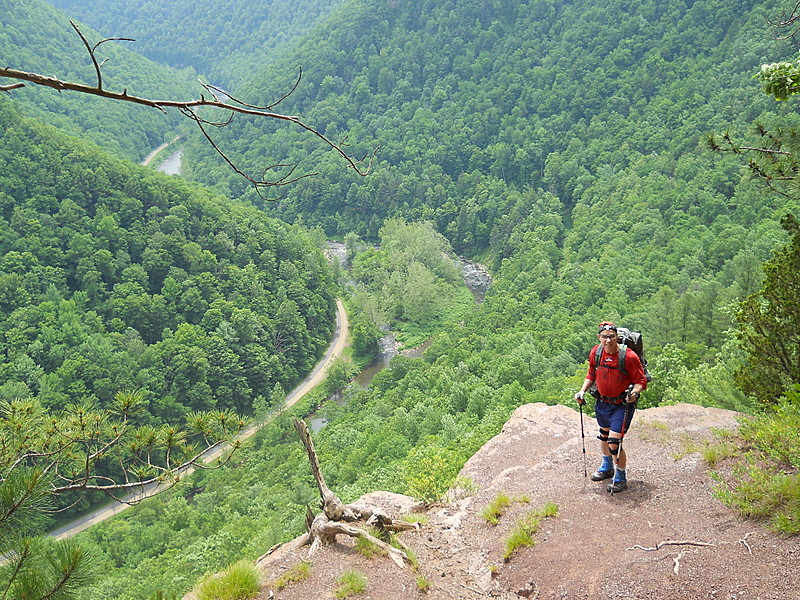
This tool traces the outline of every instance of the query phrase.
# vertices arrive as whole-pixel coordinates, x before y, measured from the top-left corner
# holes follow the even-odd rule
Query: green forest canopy
[[[271,0],[255,2],[242,2],[238,0],[176,0],[166,3],[155,0],[140,0],[134,4],[126,0],[51,0],[51,4],[108,36],[122,36],[136,39],[135,51],[154,61],[178,69],[191,68],[209,78],[212,83],[234,92],[241,82],[245,82],[273,56],[325,18],[340,4],[342,0]]]
[[[290,84],[297,62],[304,64],[304,84],[286,103],[309,115],[335,139],[349,134],[353,146],[381,145],[382,168],[366,181],[347,176],[336,161],[287,130],[244,121],[220,133],[248,165],[262,164],[263,156],[283,155],[321,172],[264,209],[290,220],[297,216],[339,237],[350,231],[373,240],[388,217],[431,221],[460,254],[486,259],[496,280],[484,304],[436,338],[422,360],[396,360],[367,391],[354,392],[343,409],[332,408],[330,424],[320,432],[317,443],[329,483],[346,501],[377,488],[431,495],[450,480],[470,454],[497,431],[513,408],[529,401],[568,402],[583,375],[595,323],[608,318],[644,332],[655,380],[642,401],[645,406],[689,400],[730,408],[751,407],[731,377],[742,358],[730,334],[732,307],[761,287],[761,265],[785,238],[778,217],[798,209],[796,200],[773,194],[744,176],[738,157],[712,155],[699,145],[705,131],[730,129],[743,134],[755,118],[792,124],[791,109],[761,94],[753,77],[759,65],[792,55],[788,43],[774,41],[764,19],[775,6],[765,2],[696,1],[446,2],[389,3],[352,0],[241,89],[256,103]],[[144,596],[160,588],[182,594],[197,574],[244,555],[253,557],[302,528],[303,507],[315,495],[298,444],[284,421],[262,434],[241,469],[193,479],[192,486],[89,533],[100,546],[107,576],[92,597],[129,597],[135,584]],[[216,161],[202,142],[193,141],[188,164],[195,177],[232,196],[255,200],[245,184]]]
[[[0,181],[0,317],[3,333],[0,395],[7,399],[31,393],[52,409],[78,400],[107,404],[120,389],[135,388],[146,390],[151,418],[158,420],[178,420],[186,411],[226,408],[249,413],[256,396],[269,394],[277,383],[288,389],[313,366],[333,332],[334,302],[329,270],[319,249],[300,230],[264,216],[260,211],[230,202],[199,187],[112,158],[23,118],[7,101],[0,101]]]

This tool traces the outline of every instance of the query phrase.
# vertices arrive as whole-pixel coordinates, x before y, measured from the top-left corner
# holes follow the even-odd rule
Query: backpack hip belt
[[[599,400],[602,402],[612,404],[621,404],[624,400],[627,395],[627,392],[625,392],[619,396],[615,397],[600,396]]]

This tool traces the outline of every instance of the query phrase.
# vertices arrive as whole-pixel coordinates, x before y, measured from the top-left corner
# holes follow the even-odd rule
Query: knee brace
[[[598,434],[597,439],[601,441],[606,442],[609,440],[609,431],[611,430],[606,430],[600,429],[599,432],[599,436]]]
[[[609,438],[608,441],[609,450],[612,455],[615,456],[619,453],[619,447],[621,440],[620,438]]]

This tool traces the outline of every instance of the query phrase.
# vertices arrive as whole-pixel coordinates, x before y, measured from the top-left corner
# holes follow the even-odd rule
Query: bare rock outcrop
[[[385,557],[368,558],[354,550],[352,540],[344,538],[314,555],[308,578],[278,590],[265,587],[262,598],[275,597],[289,600],[334,598],[337,576],[351,568],[367,577],[367,589],[359,597],[385,600],[417,598],[446,599],[511,598],[564,599],[647,599],[694,600],[699,598],[777,600],[800,597],[800,541],[775,535],[756,523],[740,520],[714,497],[715,484],[699,451],[708,443],[715,443],[721,431],[735,432],[739,425],[737,413],[687,404],[638,411],[624,443],[629,453],[629,491],[612,495],[605,491],[605,485],[584,477],[580,414],[568,407],[533,404],[518,408],[500,432],[465,464],[461,475],[472,483],[447,502],[426,507],[427,520],[418,531],[401,534],[416,556],[415,569],[400,568]],[[518,548],[508,561],[502,557],[512,529],[526,513],[549,502],[558,505],[558,516],[542,521],[533,546]],[[259,562],[271,581],[305,557],[303,549],[287,544]],[[412,498],[378,494],[369,498],[379,509],[394,515],[419,510]],[[488,523],[480,512],[501,493],[514,499],[496,526]],[[584,416],[589,472],[599,464],[595,421]]]

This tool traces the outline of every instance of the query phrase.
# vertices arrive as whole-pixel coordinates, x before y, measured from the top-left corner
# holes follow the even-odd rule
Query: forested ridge
[[[2,168],[0,199],[0,320],[3,330],[0,397],[5,401],[32,396],[49,410],[60,410],[71,404],[109,408],[120,390],[142,390],[146,404],[139,421],[147,424],[178,423],[195,410],[231,410],[245,414],[270,406],[307,373],[329,341],[334,327],[332,281],[321,252],[302,231],[265,216],[259,211],[230,202],[197,186],[115,159],[22,117],[7,101],[0,101],[0,164]]]
[[[288,388],[311,368],[333,332],[333,302],[330,275],[320,251],[302,231],[181,181],[113,159],[22,118],[7,102],[2,102],[2,253],[2,306],[7,389],[24,384],[52,406],[83,399],[104,401],[121,386],[146,387],[154,393],[154,416],[165,418],[187,408],[201,409],[216,405],[249,412],[254,396],[279,384]],[[16,363],[21,379],[11,376]]]
[[[245,166],[256,168],[255,155],[286,156],[316,171],[327,162],[321,176],[306,181],[275,208],[285,214],[301,213],[342,234],[358,225],[357,233],[374,239],[382,217],[399,216],[432,219],[461,253],[473,253],[500,242],[512,223],[499,223],[525,189],[552,191],[560,198],[562,214],[569,215],[575,205],[597,203],[606,190],[588,190],[599,181],[640,171],[685,185],[687,192],[731,194],[739,163],[729,162],[730,171],[715,165],[713,179],[705,182],[698,173],[710,171],[713,160],[698,147],[701,132],[738,125],[747,127],[759,114],[777,108],[774,102],[754,94],[752,75],[761,62],[790,53],[788,45],[772,40],[762,5],[706,1],[688,6],[683,2],[531,2],[477,2],[348,3],[292,53],[256,74],[242,96],[255,103],[266,103],[293,83],[295,63],[304,65],[304,82],[282,105],[283,110],[304,114],[334,140],[346,135],[355,155],[378,146],[382,168],[369,180],[342,177],[332,157],[309,155],[313,147],[285,128],[263,128],[254,123],[235,124],[222,134]],[[202,160],[196,177],[223,187],[234,196],[249,194],[247,187],[216,160]]]
[[[142,160],[151,150],[174,136],[181,119],[178,114],[162,114],[145,107],[123,105],[70,92],[58,93],[31,84],[14,92],[14,98],[20,102],[26,114],[42,120],[74,135],[80,134],[118,156],[133,160]],[[95,84],[95,71],[84,45],[69,23],[69,17],[43,0],[1,0],[0,5],[0,54],[3,58],[3,66],[91,85]],[[99,60],[109,59],[102,67],[103,78],[107,87],[120,92],[126,88],[130,93],[158,98],[175,97],[187,100],[199,94],[194,71],[190,69],[180,72],[142,57],[136,50],[137,42],[104,43],[99,50]],[[107,37],[133,37],[122,34],[101,35],[85,25],[83,30],[92,45]]]
[[[503,423],[516,406],[533,401],[568,403],[582,380],[597,321],[610,319],[644,332],[653,380],[642,406],[684,401],[752,411],[755,404],[735,384],[733,375],[745,358],[733,332],[735,307],[762,286],[762,264],[786,238],[778,219],[798,209],[796,200],[773,193],[747,176],[739,156],[714,154],[702,146],[704,132],[730,130],[743,137],[755,119],[793,124],[792,108],[762,95],[753,77],[759,65],[794,53],[787,41],[776,41],[767,21],[774,4],[754,1],[531,1],[407,2],[348,0],[236,87],[240,96],[258,105],[273,101],[292,86],[300,63],[304,78],[280,110],[301,114],[333,140],[347,137],[355,155],[379,147],[377,169],[366,179],[350,174],[337,157],[287,127],[239,119],[214,134],[240,165],[252,170],[282,160],[318,174],[289,187],[280,201],[266,204],[198,138],[189,141],[187,171],[216,192],[110,160],[79,144],[50,136],[1,102],[4,126],[2,295],[7,325],[4,394],[39,393],[54,406],[81,393],[102,402],[121,376],[111,365],[131,364],[136,386],[148,390],[155,418],[207,403],[249,409],[241,390],[276,390],[258,403],[261,408],[312,364],[332,326],[330,275],[299,226],[284,226],[218,194],[255,204],[273,217],[320,226],[332,237],[353,233],[372,243],[400,222],[428,221],[462,255],[485,260],[495,277],[485,302],[435,336],[422,361],[398,358],[364,390],[348,390],[345,405],[327,407],[328,424],[314,436],[328,482],[346,501],[377,488],[437,499],[464,463]],[[234,468],[195,475],[189,483],[85,534],[104,576],[84,597],[120,598],[183,594],[204,570],[216,571],[240,557],[253,558],[302,530],[305,507],[316,494],[293,429],[284,415],[262,431]],[[354,271],[365,279],[394,280],[385,251],[372,249],[356,257]],[[130,15],[136,22],[170,21],[154,4],[142,3],[148,16]],[[77,347],[51,337],[71,331],[63,322],[78,322]],[[200,16],[181,21],[182,35],[205,26]],[[225,64],[209,49],[202,66]],[[389,307],[401,318],[410,304]],[[37,322],[59,324],[36,334]],[[296,409],[301,416],[321,397]],[[320,2],[314,15],[334,6]],[[55,371],[36,364],[43,357]]]

